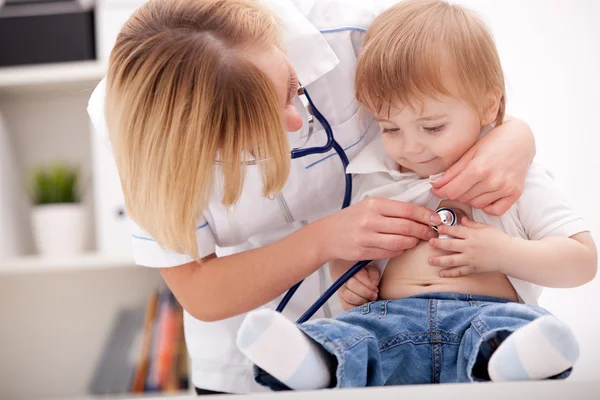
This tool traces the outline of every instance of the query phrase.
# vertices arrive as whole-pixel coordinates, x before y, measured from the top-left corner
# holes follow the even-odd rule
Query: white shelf
[[[86,254],[76,255],[65,257],[43,257],[34,255],[21,257],[0,261],[0,275],[52,272],[80,270],[97,270],[113,268],[124,268],[136,266],[131,255],[123,254],[84,253]]]
[[[105,64],[98,61],[83,61],[81,62],[74,62],[12,67],[0,67],[0,93],[5,92],[16,92],[36,90],[57,89],[61,90],[70,89],[87,89],[92,88],[105,76],[107,68]]]

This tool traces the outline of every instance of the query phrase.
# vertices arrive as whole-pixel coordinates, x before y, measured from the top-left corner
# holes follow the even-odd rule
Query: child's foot
[[[297,328],[295,324],[276,311],[269,309],[263,309],[250,312],[244,320],[237,336],[237,345],[241,352],[257,365],[269,373],[290,388],[296,390],[306,390],[326,388],[330,385],[331,375],[329,364],[331,355]]]
[[[545,315],[535,320],[512,333],[498,348],[491,356],[488,366],[488,370],[491,380],[495,382],[525,380],[541,380],[562,373],[574,365],[579,356],[579,345],[569,327],[552,315]]]

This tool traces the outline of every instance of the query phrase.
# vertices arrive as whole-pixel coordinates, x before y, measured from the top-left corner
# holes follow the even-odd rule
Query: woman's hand
[[[380,273],[378,268],[371,264],[369,264],[358,272],[343,285],[338,291],[338,295],[342,306],[345,311],[367,303],[378,299],[378,286],[380,279]]]
[[[442,225],[438,226],[439,233],[451,236],[453,238],[439,239],[431,239],[429,243],[436,248],[452,252],[452,254],[428,258],[430,265],[438,267],[448,267],[440,271],[440,277],[449,278],[463,276],[475,273],[496,272],[500,271],[501,267],[500,259],[503,249],[506,250],[510,244],[510,237],[500,230],[490,225],[474,222],[465,217],[461,222],[462,226],[450,226]]]
[[[441,224],[440,217],[434,211],[413,204],[380,198],[369,198],[316,222],[319,226],[321,250],[320,251],[326,261],[338,259],[352,261],[369,260],[391,258],[400,254],[405,250],[416,246],[419,240],[427,240],[437,236],[430,226]]]
[[[432,182],[433,187],[432,192],[439,197],[463,202],[493,215],[502,215],[517,201],[523,190],[526,175],[530,164],[535,154],[535,143],[533,134],[527,124],[520,120],[510,119],[492,130],[480,140],[455,164],[445,172],[441,178],[436,181]]]

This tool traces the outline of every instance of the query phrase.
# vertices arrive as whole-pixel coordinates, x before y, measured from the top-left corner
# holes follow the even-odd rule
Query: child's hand
[[[378,286],[380,279],[380,273],[377,267],[371,264],[370,264],[363,268],[351,278],[337,291],[341,302],[342,307],[346,310],[365,304],[368,302],[377,300],[378,296]]]
[[[436,248],[453,252],[453,254],[428,258],[430,265],[440,267],[449,267],[440,271],[440,277],[448,278],[468,275],[473,273],[500,272],[500,257],[510,244],[510,236],[492,226],[471,221],[466,217],[461,220],[462,225],[453,227],[442,225],[438,227],[439,233],[454,237],[446,239],[430,239],[429,243]]]

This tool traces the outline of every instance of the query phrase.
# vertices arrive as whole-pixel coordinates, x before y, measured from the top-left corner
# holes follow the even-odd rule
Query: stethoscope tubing
[[[322,126],[327,136],[327,143],[323,146],[304,149],[295,149],[291,151],[292,159],[303,157],[308,155],[326,153],[332,149],[336,152],[342,163],[344,169],[345,179],[345,189],[342,210],[350,205],[352,190],[352,180],[351,175],[346,173],[346,169],[349,163],[348,157],[340,144],[335,140],[331,126],[327,120],[315,106],[306,88],[300,87],[298,93],[306,96],[311,110],[314,117]],[[345,273],[324,292],[317,300],[296,322],[301,323],[306,321],[312,317],[340,287],[344,285],[355,273],[371,262],[371,260],[358,262]],[[275,311],[282,312],[298,289],[303,281],[300,281],[287,291]]]

